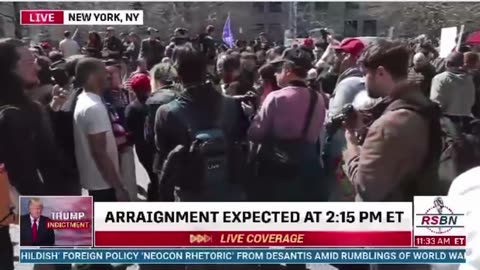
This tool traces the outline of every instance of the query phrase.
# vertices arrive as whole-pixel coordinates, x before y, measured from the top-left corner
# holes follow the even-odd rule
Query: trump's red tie
[[[33,220],[32,231],[32,238],[33,242],[36,242],[37,240],[37,219],[35,219]]]

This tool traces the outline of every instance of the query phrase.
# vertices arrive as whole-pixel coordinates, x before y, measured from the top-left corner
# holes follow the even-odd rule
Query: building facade
[[[16,24],[15,8],[13,2],[0,2],[0,38],[9,37],[13,37],[15,36]]]
[[[300,33],[304,33],[313,28],[327,28],[331,29],[337,34],[345,37],[360,36],[387,36],[390,25],[377,14],[390,3],[366,2],[297,2],[297,25]]]
[[[150,26],[157,28],[161,39],[168,40],[176,27],[184,27],[190,30],[192,36],[201,33],[209,25],[214,25],[217,29],[216,34],[217,38],[221,38],[223,26],[227,16],[231,16],[232,31],[235,38],[249,40],[257,37],[260,32],[266,32],[274,40],[282,40],[284,31],[290,23],[289,10],[290,4],[286,2],[217,2],[213,3],[201,2],[179,2],[173,3],[163,2],[51,2],[19,2],[16,9],[44,9],[63,10],[67,9],[78,10],[140,9],[144,11],[144,26],[115,26],[117,32],[136,32],[142,36],[146,34],[146,29]],[[69,30],[73,32],[78,29],[78,34],[84,36],[90,31],[105,32],[105,26],[86,25],[82,26],[15,26],[15,18],[19,19],[19,15],[14,11],[13,3],[0,3],[0,36],[13,36],[16,28],[20,36],[29,37],[36,41],[47,39],[58,40],[62,39],[64,30]]]
[[[189,29],[192,36],[201,33],[209,24],[216,27],[216,37],[220,39],[226,18],[230,15],[232,31],[235,39],[252,40],[261,32],[266,32],[272,41],[283,41],[285,30],[296,30],[297,36],[302,37],[308,34],[308,30],[318,28],[329,28],[342,37],[357,36],[388,36],[389,28],[395,26],[395,36],[418,35],[428,30],[437,31],[442,27],[464,24],[468,25],[469,21],[476,22],[475,16],[480,8],[480,4],[464,3],[453,4],[428,2],[423,3],[369,2],[192,2],[80,2],[0,2],[0,36],[14,36],[16,31],[19,36],[29,37],[35,40],[45,39],[60,40],[65,30],[77,31],[83,37],[89,31],[105,32],[105,26],[19,26],[15,22],[19,20],[18,9],[52,9],[103,10],[138,9],[144,11],[144,26],[116,26],[117,32],[135,32],[144,37],[148,26],[158,28],[160,39],[168,41],[176,27],[183,27]],[[426,24],[427,18],[432,22]]]

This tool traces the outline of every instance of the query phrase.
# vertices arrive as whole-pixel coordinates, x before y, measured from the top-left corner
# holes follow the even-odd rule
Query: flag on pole
[[[395,26],[394,28],[393,26],[389,28],[388,34],[388,38],[391,40],[393,39],[394,35]]]
[[[234,39],[233,34],[231,28],[231,23],[230,14],[229,14],[225,22],[223,30],[223,40],[230,48],[234,47]]]
[[[78,32],[79,28],[77,27],[74,32],[72,36],[72,39],[76,39],[77,37]]]
[[[465,25],[461,25],[460,32],[458,36],[456,47],[455,51],[456,50],[458,52],[462,43],[462,40],[465,28]]]
[[[71,38],[72,38],[72,40],[76,41],[79,46],[82,47],[82,43],[81,36],[79,32],[79,28],[77,27],[74,32]]]

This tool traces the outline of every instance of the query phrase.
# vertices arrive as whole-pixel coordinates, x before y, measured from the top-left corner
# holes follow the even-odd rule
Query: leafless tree
[[[480,23],[477,18],[480,13],[480,2],[465,2],[461,3],[455,2],[404,2],[402,3],[391,3],[390,5],[381,7],[374,11],[376,16],[395,27],[396,33],[401,33],[407,35],[413,36],[421,34],[426,34],[432,36],[438,36],[440,32],[441,28],[455,26],[459,26],[463,24],[466,26],[466,31],[470,31],[480,27]]]

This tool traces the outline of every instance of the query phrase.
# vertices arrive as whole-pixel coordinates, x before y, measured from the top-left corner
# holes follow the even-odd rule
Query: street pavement
[[[16,258],[17,256],[17,261],[15,266],[15,270],[43,270],[43,268],[41,269],[30,264],[18,264],[19,248],[18,244],[19,242],[19,230],[18,226],[12,226],[10,230],[11,232],[12,241],[14,245],[14,250]],[[139,162],[137,157],[135,155],[135,169],[136,173],[137,185],[141,187],[142,189],[146,190],[149,181],[148,176],[144,168]],[[309,265],[309,270],[336,270],[336,268],[328,265]],[[124,270],[138,270],[138,265],[130,266]],[[144,200],[145,199],[142,195],[138,195],[140,200]],[[234,268],[238,270],[240,269]]]

